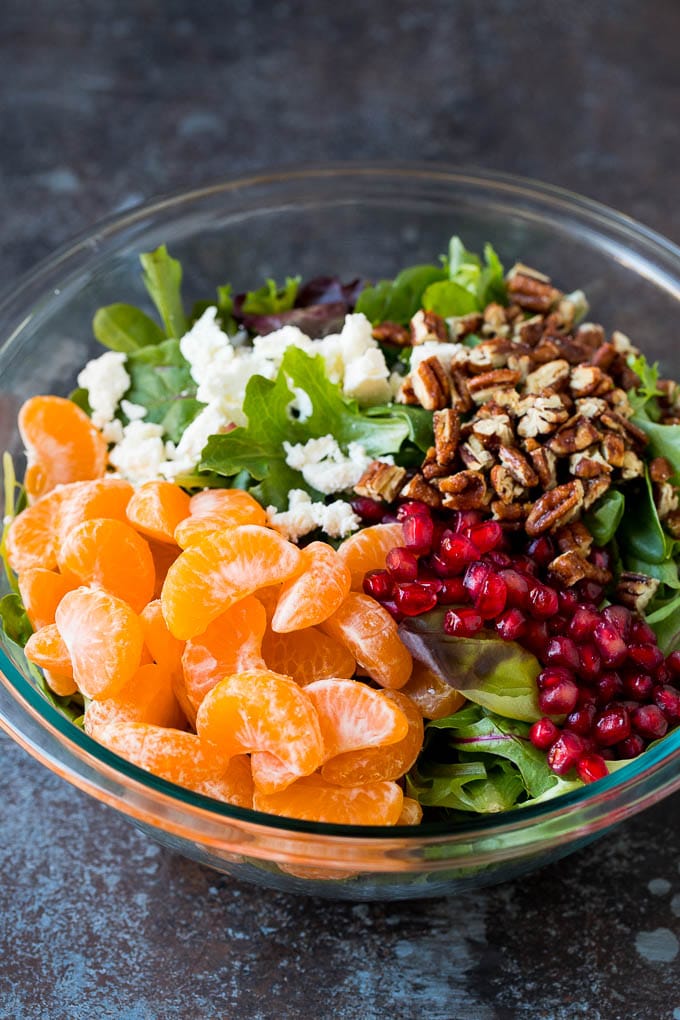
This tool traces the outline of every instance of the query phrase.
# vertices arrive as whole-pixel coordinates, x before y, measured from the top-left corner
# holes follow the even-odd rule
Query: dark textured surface
[[[5,0],[0,11],[0,141],[1,279],[6,283],[101,216],[147,197],[269,164],[345,159],[420,159],[467,163],[543,178],[605,201],[680,240],[680,207],[677,202],[680,6],[670,1],[597,0],[576,5],[505,0],[413,3],[347,0],[343,5],[161,0],[119,0],[117,4]],[[229,1017],[448,1018],[472,1020],[676,1020],[680,1015],[680,800],[675,796],[628,823],[591,848],[522,881],[460,898],[390,906],[337,904],[288,897],[243,886],[160,849],[122,818],[66,786],[2,736],[0,790],[4,806],[0,855],[0,1016],[17,1020],[160,1020]]]

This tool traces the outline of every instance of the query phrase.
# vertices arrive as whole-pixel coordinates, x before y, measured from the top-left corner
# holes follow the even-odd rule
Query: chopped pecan
[[[379,460],[375,460],[366,468],[361,477],[354,487],[354,491],[359,495],[391,502],[395,499],[403,484],[407,471],[402,467],[389,464]]]
[[[564,355],[563,345],[556,336],[544,335],[532,352],[533,361],[538,364],[545,364],[557,359]]]
[[[648,442],[648,438],[645,432],[627,418],[617,412],[612,410],[607,412],[601,416],[601,420],[602,424],[616,432],[621,432],[625,434],[637,445],[644,447]]]
[[[456,473],[448,477],[437,480],[437,486],[444,495],[443,505],[448,508],[460,510],[475,509],[480,509],[488,503],[489,497],[485,477],[481,472],[472,470],[464,470]]]
[[[433,312],[420,309],[413,317],[410,322],[410,331],[411,343],[415,346],[430,341],[450,341],[449,330],[445,319]]]
[[[502,305],[495,303],[490,303],[485,308],[483,314],[484,332],[500,334],[507,332],[507,315],[506,310]]]
[[[624,454],[623,463],[621,471],[621,476],[623,480],[629,480],[643,476],[645,471],[644,464],[640,458],[631,450],[626,450]]]
[[[476,376],[468,380],[468,391],[475,403],[481,404],[494,397],[496,390],[513,387],[521,380],[521,373],[508,369],[495,369]]]
[[[466,376],[458,369],[452,367],[450,388],[451,392],[450,402],[452,407],[461,413],[466,413],[471,410],[473,406],[473,402],[469,392]]]
[[[402,382],[396,396],[396,402],[407,405],[418,405],[419,403],[414,391],[411,377],[407,375]]]
[[[596,566],[588,561],[580,551],[572,550],[563,553],[552,561],[548,568],[550,573],[561,581],[566,587],[570,587],[583,579],[593,580],[600,584],[608,584],[612,576],[610,571]]]
[[[598,347],[593,354],[591,360],[593,365],[600,368],[605,371],[609,369],[617,356],[616,350],[612,344],[605,342]]]
[[[674,539],[680,539],[680,510],[675,510],[668,514],[664,521],[664,526]]]
[[[502,504],[510,504],[526,497],[526,491],[525,487],[518,483],[510,470],[506,467],[502,465],[496,465],[491,469],[490,476],[491,483]]]
[[[604,473],[594,478],[585,480],[585,492],[583,504],[583,509],[588,509],[607,491],[611,484],[611,480],[608,474]]]
[[[426,481],[422,475],[416,474],[401,489],[400,496],[406,499],[420,501],[430,506],[437,508],[441,506],[441,496],[437,489]]]
[[[538,475],[521,452],[515,447],[505,445],[501,445],[498,450],[498,456],[501,463],[510,473],[515,480],[521,485],[527,488],[535,486],[539,481]]]
[[[505,366],[508,356],[512,349],[511,343],[506,339],[497,338],[481,342],[469,352],[466,362],[470,374],[479,374]]]
[[[432,356],[420,362],[411,377],[413,390],[420,404],[426,409],[432,411],[445,408],[449,402],[451,395],[451,387],[449,377],[437,356]]]
[[[455,458],[460,438],[460,417],[456,409],[448,408],[435,411],[433,415],[434,438],[435,444],[435,456],[438,464],[447,467],[451,465]]]
[[[588,304],[584,292],[580,290],[577,290],[565,296],[558,302],[557,308],[552,314],[556,319],[560,329],[566,332],[572,328],[576,319],[581,317],[587,312]]]
[[[510,523],[517,522],[524,519],[527,514],[529,505],[521,503],[506,503],[501,500],[495,500],[491,502],[491,508],[494,518],[501,521]]]
[[[533,366],[533,361],[530,355],[519,353],[512,353],[508,356],[507,365],[508,368],[519,373],[521,383],[525,383],[527,378],[530,373]]]
[[[635,413],[634,409],[630,403],[627,393],[623,390],[617,387],[605,395],[607,405],[623,417],[628,418],[632,417]]]
[[[649,465],[649,474],[653,482],[666,482],[673,476],[673,468],[669,461],[664,457],[657,457],[652,459]]]
[[[525,381],[525,393],[539,393],[548,388],[555,390],[559,389],[568,379],[571,371],[569,363],[563,359],[556,359],[543,364],[528,375]]]
[[[596,365],[583,364],[572,367],[569,385],[572,395],[576,398],[598,395],[613,389],[613,381]]]
[[[557,456],[566,456],[584,450],[600,438],[600,434],[591,421],[578,416],[566,423],[548,440],[547,445]]]
[[[529,438],[554,432],[558,426],[568,419],[568,413],[560,394],[551,394],[537,397],[531,395],[522,399],[519,406],[520,420],[517,427],[518,434],[525,438]]]
[[[575,334],[576,341],[580,344],[592,355],[605,341],[605,332],[602,326],[598,324],[587,322],[580,324]]]
[[[539,312],[547,312],[562,296],[561,292],[551,285],[549,278],[525,266],[517,265],[511,270],[507,280],[507,286],[509,297],[524,309]]]
[[[454,339],[459,340],[469,335],[477,332],[481,327],[483,323],[483,315],[478,312],[473,312],[465,315],[453,318],[449,320],[450,326],[450,331]]]
[[[508,444],[513,442],[514,436],[509,417],[505,414],[501,413],[488,417],[474,419],[472,423],[472,432],[485,447],[494,447],[500,444]]]
[[[372,337],[380,342],[391,344],[400,347],[405,347],[411,345],[411,335],[409,330],[405,327],[398,323],[390,321],[385,321],[375,325],[372,330]]]
[[[570,457],[569,464],[570,473],[576,477],[584,479],[593,479],[598,477],[603,474],[609,474],[612,470],[612,466],[608,464],[601,452],[596,449],[591,449],[574,454]]]
[[[615,591],[616,601],[642,614],[647,606],[651,601],[659,588],[660,581],[647,575],[633,572],[623,571],[619,577]]]
[[[637,348],[633,345],[629,337],[621,331],[615,330],[611,336],[611,342],[617,352],[627,357],[632,354],[636,356],[639,352]]]
[[[595,397],[589,397],[575,400],[575,409],[577,414],[584,418],[591,419],[596,419],[608,409],[608,405],[603,399]]]
[[[526,531],[532,537],[557,528],[572,519],[572,514],[583,505],[585,492],[583,484],[580,480],[574,479],[543,494],[533,505],[526,522]]]
[[[593,543],[594,539],[587,527],[580,521],[575,521],[557,530],[555,534],[555,539],[561,552],[567,552],[576,550],[587,556]]]
[[[668,482],[663,482],[654,484],[654,500],[660,520],[667,518],[670,514],[678,509],[679,503],[677,491],[675,487]]]
[[[607,463],[613,467],[622,467],[624,462],[625,446],[624,441],[622,436],[615,433],[607,432],[602,437],[601,443],[603,455]]]
[[[451,473],[451,465],[445,466],[438,463],[436,455],[436,451],[435,447],[430,447],[427,452],[425,459],[421,466],[421,470],[423,477],[429,480],[447,475]]]
[[[539,446],[528,453],[533,467],[538,477],[540,484],[544,491],[548,491],[554,488],[557,483],[556,470],[556,457],[553,452],[543,447]]]
[[[460,445],[459,450],[460,457],[467,468],[471,470],[482,470],[491,466],[495,460],[493,454],[486,449],[477,437],[474,434],[469,437],[468,441]]]
[[[544,331],[544,319],[542,315],[535,315],[527,320],[519,320],[515,327],[514,333],[521,343],[533,347],[539,342]]]

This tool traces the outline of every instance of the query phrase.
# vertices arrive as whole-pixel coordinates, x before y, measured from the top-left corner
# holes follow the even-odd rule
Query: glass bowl
[[[625,331],[653,358],[665,359],[667,371],[677,370],[666,342],[680,326],[680,248],[621,214],[556,188],[502,175],[434,167],[343,166],[256,174],[161,200],[110,219],[39,267],[0,302],[0,448],[21,456],[15,421],[20,402],[36,392],[69,393],[79,369],[96,351],[89,323],[99,305],[120,301],[149,305],[140,280],[139,254],[165,242],[185,266],[185,295],[189,300],[208,297],[217,285],[229,281],[238,289],[257,284],[267,275],[336,273],[346,278],[385,276],[444,251],[450,234],[458,233],[472,250],[491,240],[507,265],[517,258],[550,273],[559,287],[585,289],[596,320]],[[17,742],[55,773],[131,818],[164,845],[233,876],[284,890],[355,900],[435,896],[510,879],[571,852],[680,787],[680,728],[639,759],[595,784],[552,801],[458,825],[435,824],[393,828],[354,827],[293,821],[225,805],[149,775],[103,748],[61,716],[38,692],[17,648],[4,641],[0,656],[0,725]]]

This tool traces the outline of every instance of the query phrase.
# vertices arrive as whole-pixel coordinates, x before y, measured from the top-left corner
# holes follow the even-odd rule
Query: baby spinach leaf
[[[653,563],[630,554],[624,554],[625,570],[636,573],[640,573],[658,580],[663,584],[674,589],[680,589],[680,579],[678,575],[678,565],[673,559],[667,559],[660,563]]]
[[[458,283],[453,280],[435,282],[426,288],[422,301],[423,307],[445,317],[462,316],[478,310],[478,301],[476,295]]]
[[[204,405],[196,399],[196,385],[191,375],[189,364],[181,353],[178,339],[168,339],[156,345],[150,345],[128,355],[126,367],[132,383],[125,396],[131,402],[147,407],[146,421],[163,425],[168,438],[177,443],[188,425],[193,421]]]
[[[658,645],[666,656],[680,646],[680,595],[677,595],[653,612],[646,616],[646,621],[653,629],[657,637]]]
[[[182,269],[180,262],[169,255],[165,245],[161,245],[153,252],[139,255],[143,270],[143,282],[159,313],[168,337],[178,339],[185,334],[187,326],[181,295]]]
[[[646,469],[644,482],[639,493],[639,499],[635,499],[635,512],[624,516],[619,527],[619,537],[625,552],[625,558],[631,555],[651,563],[662,564],[668,557],[668,541],[659,519],[657,508],[654,502],[652,486],[648,471]]]
[[[365,410],[364,414],[369,418],[382,419],[386,418],[403,420],[409,429],[407,439],[421,451],[425,453],[433,444],[433,420],[431,412],[416,406],[392,404],[394,405],[375,405]]]
[[[592,535],[597,545],[604,546],[612,540],[622,520],[625,507],[625,498],[621,490],[609,489],[595,504],[592,508],[584,517],[584,523]]]
[[[32,628],[19,593],[12,592],[0,598],[0,622],[7,638],[23,648],[33,632]]]
[[[101,344],[115,351],[128,353],[151,344],[158,344],[165,338],[165,334],[158,324],[138,308],[125,304],[119,303],[99,308],[93,319],[93,331],[96,338]]]
[[[484,248],[484,259],[466,249],[461,239],[455,236],[450,239],[447,264],[449,279],[471,294],[475,300],[475,307],[469,310],[481,310],[492,300],[503,304],[507,303],[507,292],[504,280],[504,269],[493,247],[487,243]]]
[[[446,279],[446,273],[443,268],[432,265],[417,265],[401,271],[393,281],[385,280],[381,281],[374,286],[365,287],[358,296],[355,310],[364,314],[373,323],[391,321],[406,325],[422,306],[422,297],[429,285]]]
[[[654,421],[647,415],[646,408],[638,411],[632,419],[633,423],[639,426],[647,434],[649,441],[647,448],[647,453],[650,458],[657,457],[665,457],[671,464],[676,475],[680,475],[680,425],[665,425]]]

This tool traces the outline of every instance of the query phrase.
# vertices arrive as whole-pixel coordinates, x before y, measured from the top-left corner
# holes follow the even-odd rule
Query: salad
[[[517,809],[599,780],[665,736],[680,720],[680,499],[680,387],[660,377],[626,335],[589,321],[585,294],[561,292],[545,274],[519,262],[506,272],[491,244],[479,257],[454,236],[440,262],[406,268],[390,281],[287,278],[238,295],[227,285],[188,311],[182,297],[182,267],[163,246],[141,257],[143,280],[158,315],[121,303],[98,309],[92,327],[105,352],[82,367],[71,395],[30,397],[18,414],[27,465],[19,483],[10,455],[4,456],[5,524],[1,550],[11,590],[0,602],[4,635],[48,699],[92,737],[142,769],[228,803],[295,818],[354,824],[402,825]]]

